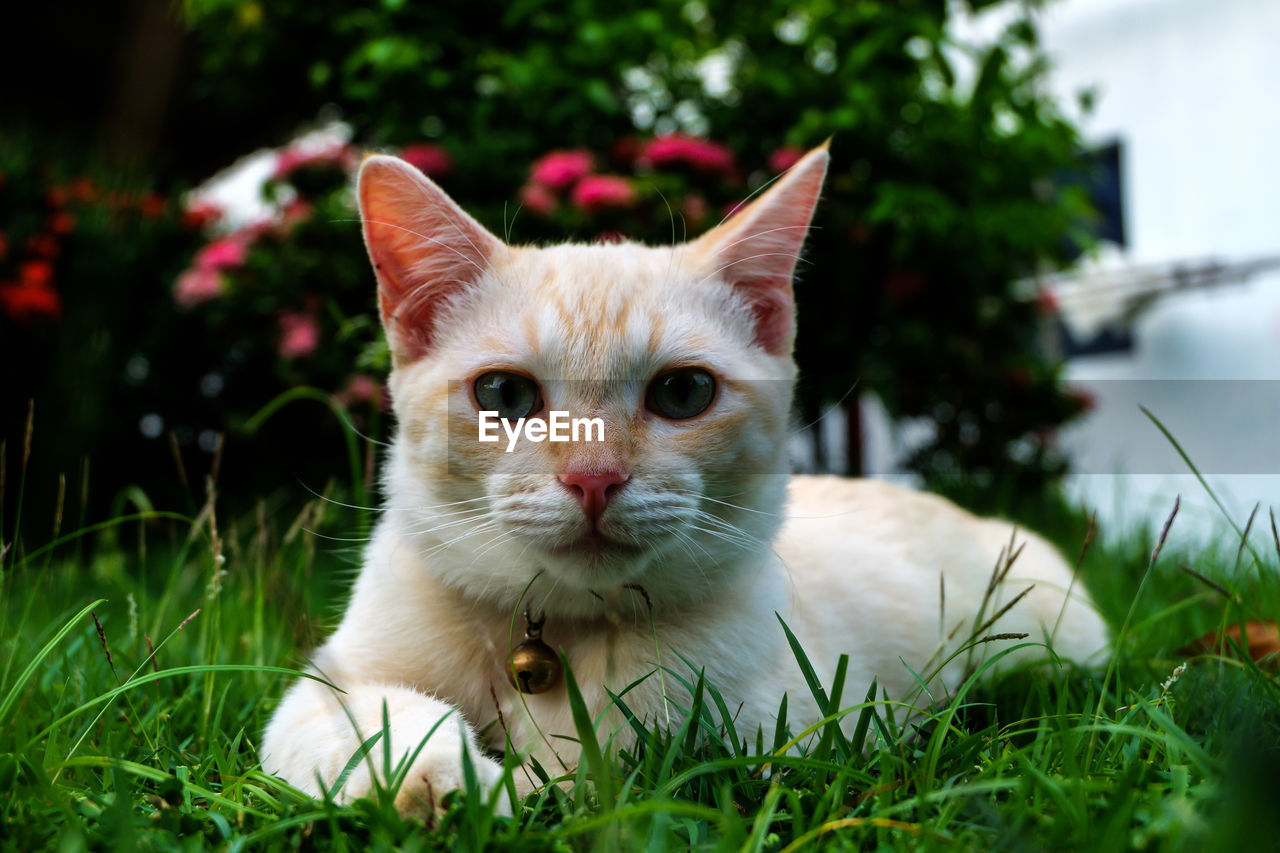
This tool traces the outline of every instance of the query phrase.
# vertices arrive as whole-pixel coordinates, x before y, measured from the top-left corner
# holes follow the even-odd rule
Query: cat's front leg
[[[374,683],[341,683],[345,695],[310,679],[301,679],[290,689],[269,723],[262,745],[263,767],[315,797],[332,788],[361,744],[384,730],[384,718],[389,732],[389,749],[380,736],[366,755],[352,769],[335,798],[344,803],[373,793],[375,776],[384,787],[399,772],[404,776],[394,803],[401,813],[429,816],[440,809],[443,796],[464,786],[463,753],[466,749],[483,793],[496,797],[496,813],[511,816],[511,805],[505,791],[494,792],[503,776],[501,764],[484,756],[470,727],[458,712],[444,703],[408,687]],[[404,761],[415,755],[405,771]]]

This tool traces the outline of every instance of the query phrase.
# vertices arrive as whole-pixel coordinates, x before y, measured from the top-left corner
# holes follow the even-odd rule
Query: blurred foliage
[[[805,379],[800,402],[806,421],[857,386],[877,393],[896,417],[927,417],[938,423],[938,439],[917,451],[911,466],[936,482],[1002,481],[1016,492],[1040,487],[1065,465],[1052,450],[1052,431],[1083,408],[1060,389],[1057,366],[1037,352],[1038,304],[1011,295],[1013,281],[1070,259],[1082,241],[1090,212],[1084,193],[1057,180],[1077,167],[1078,135],[1045,92],[1046,61],[1036,48],[1035,3],[972,3],[972,7],[998,6],[1011,22],[991,45],[958,44],[947,32],[948,4],[941,2],[663,2],[640,4],[528,0],[504,4],[414,3],[392,0],[370,4],[188,0],[202,96],[216,109],[290,113],[336,103],[361,139],[376,147],[432,139],[447,145],[457,164],[445,187],[497,233],[504,233],[529,163],[551,149],[578,148],[607,153],[628,136],[682,132],[714,139],[752,169],[741,176],[748,190],[768,179],[768,155],[783,146],[811,146],[833,135],[833,168],[798,289],[801,328],[797,353]],[[662,219],[628,237],[669,241],[672,223]],[[617,226],[579,220],[574,231],[582,238]]]
[[[151,188],[145,176],[122,173],[16,127],[0,138],[0,387],[4,391],[0,414],[0,437],[8,448],[0,467],[0,499],[14,498],[28,452],[41,464],[42,476],[26,484],[29,515],[41,517],[39,540],[47,535],[55,506],[64,507],[69,523],[87,511],[83,494],[89,469],[113,490],[143,479],[157,459],[174,469],[167,445],[158,455],[139,429],[139,415],[182,399],[183,376],[182,330],[162,282],[178,272],[185,256],[198,244],[198,237],[183,221],[179,203]],[[26,435],[30,401],[35,400],[36,434]],[[7,528],[0,537],[12,541]]]
[[[304,124],[338,113],[365,147],[435,146],[449,158],[439,182],[494,232],[519,241],[629,237],[658,243],[695,233],[763,184],[793,152],[832,137],[832,171],[799,279],[799,418],[811,423],[823,409],[874,391],[895,416],[936,421],[937,438],[918,449],[910,464],[936,486],[993,490],[1014,500],[1052,482],[1066,464],[1053,450],[1053,431],[1083,407],[1059,385],[1059,367],[1036,348],[1041,306],[1012,289],[1016,280],[1069,261],[1085,238],[1090,212],[1082,191],[1062,179],[1078,168],[1079,139],[1045,91],[1046,62],[1036,46],[1035,2],[986,2],[1011,22],[990,45],[961,45],[947,33],[953,7],[939,0],[908,0],[614,3],[519,0],[507,3],[185,0],[185,70],[169,117],[206,142],[191,146],[192,162],[207,163],[210,146],[222,146],[224,163],[263,144],[278,145]],[[221,431],[254,429],[257,442],[241,444],[243,482],[224,473],[224,486],[251,494],[284,471],[319,489],[343,449],[340,431],[321,409],[289,405],[264,423],[252,415],[288,388],[314,387],[366,412],[358,425],[369,430],[377,419],[376,395],[366,380],[380,371],[373,293],[339,162],[296,169],[266,190],[305,203],[242,241],[212,277],[185,282],[218,290],[219,299],[181,303],[179,282],[211,257],[156,220],[74,250],[87,264],[58,272],[64,315],[31,325],[4,318],[7,353],[35,334],[51,355],[15,389],[78,389],[89,435],[45,431],[46,441],[66,446],[57,470],[75,470],[74,457],[137,447],[140,418],[156,413],[165,426],[145,447],[148,459],[168,461],[167,433],[192,453]],[[550,151],[588,151],[596,200],[575,202],[576,183],[557,191],[556,208],[538,211],[532,174]],[[731,165],[716,171],[694,160],[646,161],[640,147],[669,136],[727,151]],[[624,180],[623,203],[601,203],[601,176]],[[26,407],[6,404],[5,432],[14,448]],[[8,202],[0,226],[7,231],[22,205]],[[97,336],[77,324],[100,308]],[[282,344],[309,338],[317,345],[305,354]],[[110,338],[110,357],[81,350]],[[229,237],[225,229],[205,233],[210,245]],[[176,210],[162,220],[180,227]]]

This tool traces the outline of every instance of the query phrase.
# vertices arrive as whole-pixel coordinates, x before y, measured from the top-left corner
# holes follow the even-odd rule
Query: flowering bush
[[[50,182],[45,177],[0,171],[0,207],[4,212],[0,224],[0,315],[16,325],[59,320],[62,313],[62,298],[55,281],[58,270],[83,218],[105,214],[126,218],[157,218],[166,215],[168,202],[154,193],[127,193],[117,190],[105,191],[88,175],[78,175],[68,180]]]
[[[59,146],[20,131],[0,137],[0,389],[0,434],[11,449],[24,447],[29,401],[35,401],[35,424],[30,461],[41,473],[28,479],[24,501],[29,519],[51,516],[58,502],[58,473],[65,474],[67,492],[81,495],[80,512],[87,512],[81,482],[89,465],[97,488],[87,490],[88,504],[107,505],[121,486],[136,481],[149,462],[138,423],[160,397],[181,395],[180,388],[149,387],[138,379],[141,352],[150,364],[176,363],[181,354],[181,329],[162,297],[168,282],[197,243],[174,200],[152,190],[146,181],[60,152]],[[162,459],[172,471],[172,458],[166,443]],[[9,455],[9,466],[21,460]]]
[[[659,0],[638,6],[585,0],[569,8],[547,3],[517,4],[498,17],[447,4],[387,3],[368,8],[329,0],[281,0],[249,26],[237,17],[240,1],[196,0],[183,5],[193,23],[190,46],[200,58],[200,100],[189,108],[197,118],[218,107],[261,137],[288,116],[303,122],[334,103],[359,136],[380,145],[424,138],[445,144],[453,157],[446,188],[497,233],[536,239],[636,237],[665,242],[705,227],[814,143],[831,137],[832,168],[801,270],[798,300],[799,419],[808,424],[834,404],[855,415],[858,395],[872,390],[894,416],[931,421],[937,436],[921,447],[910,465],[935,484],[967,477],[1020,494],[1037,491],[1065,469],[1050,436],[1081,407],[1061,389],[1059,365],[1036,348],[1033,330],[1042,317],[1034,302],[1017,298],[1011,283],[1071,260],[1088,237],[1090,208],[1085,194],[1060,179],[1078,168],[1079,138],[1045,86],[1047,63],[1038,43],[1035,4],[1003,1],[976,5],[1008,26],[977,39],[951,27],[952,17],[976,4],[759,0],[746,14],[735,0]],[[861,439],[853,416],[847,445],[850,471],[859,471]],[[513,200],[522,212],[512,225]]]

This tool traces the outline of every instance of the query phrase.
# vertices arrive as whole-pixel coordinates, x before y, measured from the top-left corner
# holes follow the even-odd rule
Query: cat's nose
[[[590,473],[569,471],[561,474],[558,479],[577,499],[593,525],[598,522],[608,503],[629,481],[629,475],[620,471],[610,471],[599,473]]]

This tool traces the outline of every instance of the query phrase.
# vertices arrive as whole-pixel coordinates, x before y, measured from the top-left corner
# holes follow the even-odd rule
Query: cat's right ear
[[[493,256],[505,245],[470,216],[421,171],[403,160],[381,154],[365,158],[358,175],[357,190],[364,240],[377,278],[380,313],[396,366],[412,363],[431,351],[441,310],[467,295],[487,269]]]

